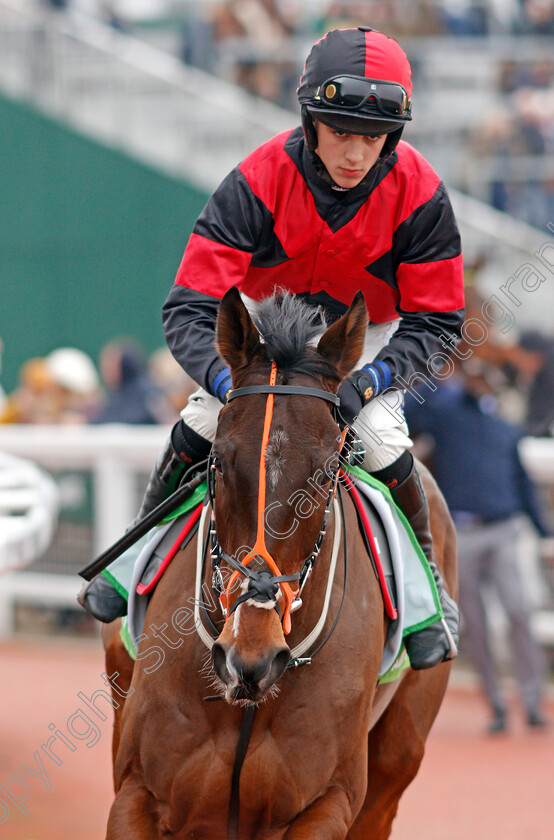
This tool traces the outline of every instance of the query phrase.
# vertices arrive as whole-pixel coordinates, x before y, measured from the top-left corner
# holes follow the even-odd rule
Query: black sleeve
[[[240,170],[236,167],[223,181],[210,198],[196,223],[177,276],[177,280],[170,292],[162,310],[162,320],[167,343],[173,355],[188,375],[209,392],[213,393],[212,385],[218,373],[227,366],[218,356],[215,346],[215,327],[218,308],[222,296],[232,284],[240,285],[245,269],[267,223],[268,211],[254,194]]]
[[[460,235],[445,185],[441,182],[432,198],[417,208],[394,232],[392,249],[371,267],[371,271],[386,280],[387,272],[392,272],[398,284],[400,300],[396,310],[401,318],[399,326],[389,343],[375,358],[387,364],[391,372],[391,384],[395,385],[395,377],[401,377],[407,382],[415,371],[432,376],[451,354],[460,337],[465,313],[463,306],[463,276]],[[435,280],[426,291],[418,269],[423,265],[433,272]],[[431,311],[414,306],[414,301],[428,300],[429,306],[437,306],[437,310]]]
[[[415,371],[422,372],[426,375],[433,376],[435,371],[439,370],[445,357],[450,356],[460,337],[465,313],[464,309],[447,312],[405,312],[398,308],[401,318],[399,326],[389,342],[377,355],[376,359],[387,364],[391,373],[391,384],[404,387],[397,377],[401,377],[407,383]],[[437,353],[442,354],[429,362],[429,360]]]
[[[450,200],[444,183],[440,182],[433,196],[413,211],[396,229],[393,239],[393,258],[396,265],[403,263],[425,263],[455,258],[461,255],[461,238]]]
[[[213,393],[212,384],[218,373],[227,366],[219,356],[215,347],[215,326],[220,299],[176,284],[172,288],[162,310],[162,318],[167,343],[173,355],[189,376],[211,394]]]
[[[252,253],[256,250],[264,223],[271,215],[261,200],[255,195],[245,177],[239,168],[234,168],[224,179],[209,199],[194,227],[193,232],[215,242],[246,252]]]

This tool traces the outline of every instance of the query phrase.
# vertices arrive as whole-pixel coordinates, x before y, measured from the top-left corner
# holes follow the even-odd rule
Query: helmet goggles
[[[398,83],[344,74],[329,78],[313,92],[313,99],[317,104],[334,108],[343,108],[353,111],[360,111],[365,105],[365,111],[390,118],[402,120],[411,120],[411,101],[404,87]]]

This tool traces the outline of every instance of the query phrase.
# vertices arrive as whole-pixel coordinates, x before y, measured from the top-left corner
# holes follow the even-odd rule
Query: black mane
[[[253,316],[253,320],[263,340],[265,349],[269,360],[274,360],[281,371],[291,373],[302,373],[312,376],[322,376],[338,379],[337,371],[317,353],[313,344],[315,339],[324,332],[327,326],[325,317],[320,308],[311,307],[287,292],[279,292],[262,301]]]

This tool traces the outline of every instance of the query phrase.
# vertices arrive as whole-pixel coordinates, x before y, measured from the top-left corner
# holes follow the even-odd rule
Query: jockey
[[[459,610],[444,588],[433,557],[428,505],[410,449],[412,445],[402,411],[403,390],[437,372],[436,359],[447,361],[448,348],[458,340],[463,319],[463,287],[460,237],[444,185],[423,156],[400,138],[405,124],[411,120],[411,70],[406,55],[395,40],[366,26],[329,32],[314,45],[306,61],[297,91],[303,126],[276,136],[259,147],[228,175],[209,200],[193,230],[174,284],[163,309],[165,336],[173,355],[201,388],[192,395],[155,466],[139,515],[143,517],[174,492],[187,469],[206,459],[215,436],[218,414],[231,386],[231,374],[214,347],[215,325],[220,298],[235,284],[249,308],[281,287],[322,310],[329,322],[343,314],[359,288],[364,293],[370,320],[361,365],[339,388],[341,414],[348,425],[353,423],[365,446],[364,468],[386,485],[411,524],[434,574],[445,618],[404,639],[413,669],[424,669],[456,656]],[[103,576],[94,580],[83,597],[86,608],[106,622],[125,612],[126,605]]]

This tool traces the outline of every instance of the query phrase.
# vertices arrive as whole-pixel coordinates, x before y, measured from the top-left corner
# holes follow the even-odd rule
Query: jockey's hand
[[[359,413],[364,406],[364,402],[358,390],[349,378],[342,382],[338,391],[338,395],[340,399],[339,412],[339,425],[341,429],[352,426]]]
[[[363,407],[386,388],[386,380],[383,363],[366,364],[363,368],[353,371],[347,379],[343,381],[339,388],[338,393],[341,402],[339,408],[341,419],[339,424],[342,428],[352,425]]]

